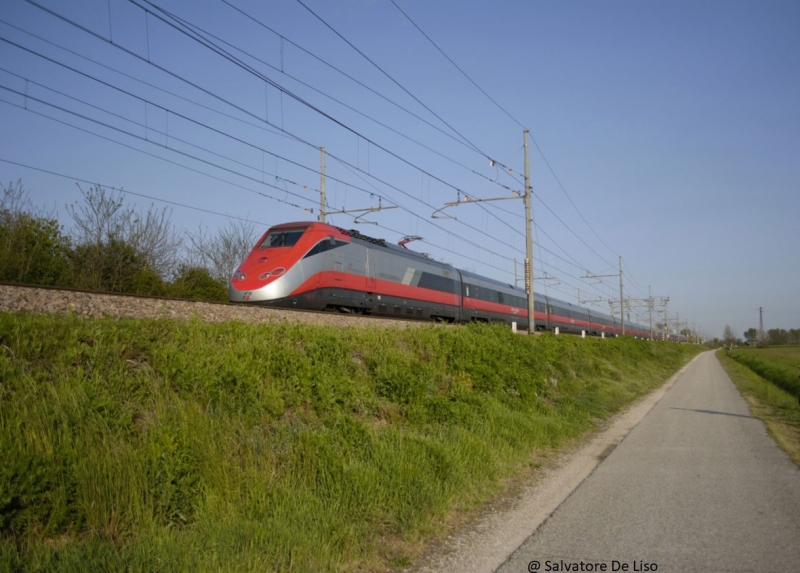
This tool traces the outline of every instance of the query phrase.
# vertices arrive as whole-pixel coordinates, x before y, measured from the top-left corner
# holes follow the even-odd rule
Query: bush
[[[181,266],[168,290],[170,296],[197,300],[226,302],[228,298],[227,286],[222,282],[212,277],[208,268]]]
[[[21,210],[22,206],[9,204],[6,200],[11,194],[22,193],[22,189],[4,188],[4,200],[0,202],[0,280],[6,281],[53,286],[64,286],[70,283],[71,273],[69,257],[70,241],[62,232],[62,228],[55,219],[34,216],[31,212]]]
[[[154,295],[166,295],[166,289],[162,279],[145,261],[144,257],[133,245],[118,239],[112,238],[104,243],[78,245],[73,251],[71,256],[73,264],[75,286],[89,290],[123,293]]]

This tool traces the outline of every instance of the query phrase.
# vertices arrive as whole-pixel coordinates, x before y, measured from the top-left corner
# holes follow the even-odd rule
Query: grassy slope
[[[438,533],[449,514],[476,506],[498,492],[504,479],[531,464],[535,452],[558,447],[660,383],[698,351],[692,347],[641,341],[518,336],[498,327],[387,329],[339,329],[301,325],[210,324],[161,320],[103,320],[0,314],[0,570],[295,571],[379,570],[409,564],[427,536]]]
[[[797,397],[757,374],[740,361],[741,352],[720,350],[716,355],[734,383],[751,406],[753,413],[765,422],[770,433],[782,449],[800,466],[800,404]],[[791,360],[800,358],[800,348],[748,349],[743,352],[760,357],[759,363],[775,360],[779,363],[787,359]]]
[[[779,346],[777,347],[758,348],[750,347],[737,347],[728,351],[727,355],[749,368],[757,374],[800,399],[800,346]]]

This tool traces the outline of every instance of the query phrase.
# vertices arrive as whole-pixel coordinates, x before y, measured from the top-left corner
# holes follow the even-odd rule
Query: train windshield
[[[270,231],[259,246],[260,249],[275,247],[290,247],[295,245],[300,238],[305,232],[307,228],[302,228],[298,229],[281,229]]]

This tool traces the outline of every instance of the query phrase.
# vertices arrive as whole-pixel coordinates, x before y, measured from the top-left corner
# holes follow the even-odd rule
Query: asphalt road
[[[614,450],[497,571],[501,573],[543,571],[772,572],[800,572],[800,471],[769,437],[762,422],[751,415],[748,407],[711,352],[697,358],[668,392]]]

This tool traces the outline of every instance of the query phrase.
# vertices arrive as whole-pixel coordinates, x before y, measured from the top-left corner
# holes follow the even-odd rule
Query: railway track
[[[220,322],[235,320],[254,323],[293,322],[341,327],[361,327],[370,326],[403,328],[431,324],[413,320],[353,315],[314,311],[272,308],[224,302],[210,302],[154,296],[99,292],[69,288],[16,284],[0,282],[0,312],[25,312],[37,314],[70,315],[91,318],[114,317],[188,319],[196,318],[208,322]]]

